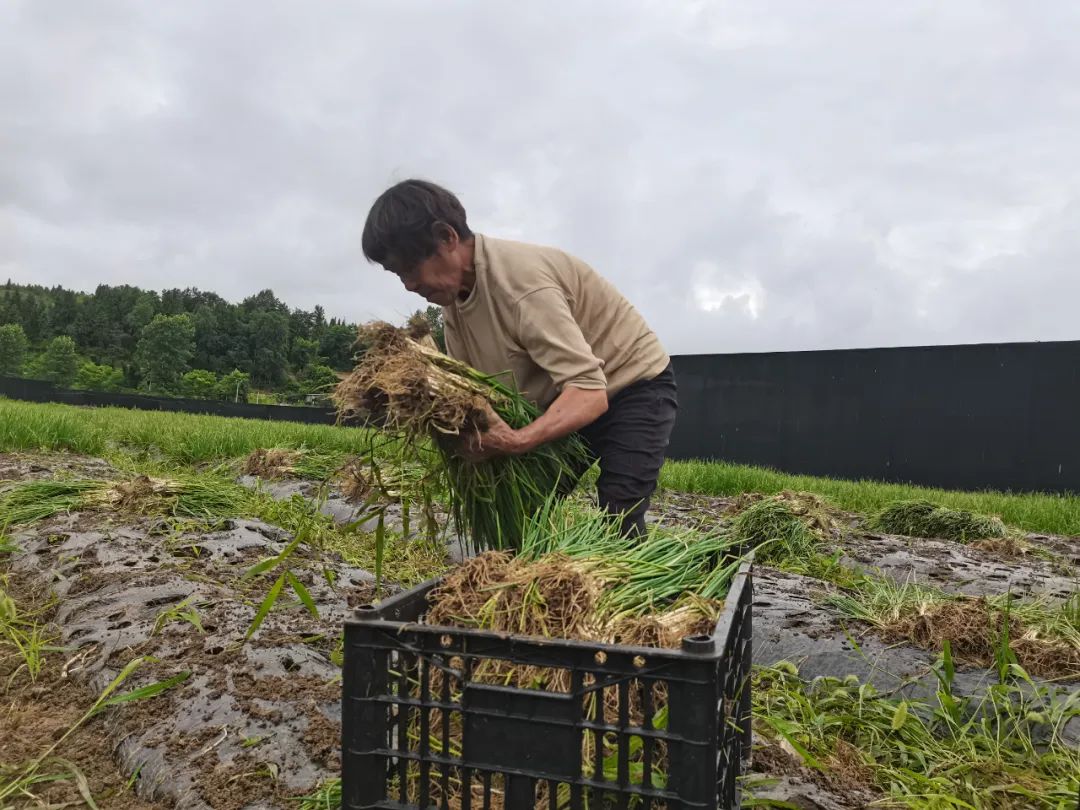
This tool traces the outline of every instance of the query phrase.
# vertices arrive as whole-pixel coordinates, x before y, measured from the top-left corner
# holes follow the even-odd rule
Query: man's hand
[[[530,451],[546,443],[557,440],[590,424],[606,412],[608,404],[606,391],[567,387],[535,422],[518,430],[511,429],[489,406],[488,413],[489,430],[482,432],[463,436],[460,451],[463,456],[475,462],[501,455],[519,455]]]
[[[487,411],[488,429],[483,432],[473,432],[462,436],[461,455],[472,461],[480,461],[502,455],[515,455],[525,452],[529,449],[518,431],[513,429],[488,406]]]

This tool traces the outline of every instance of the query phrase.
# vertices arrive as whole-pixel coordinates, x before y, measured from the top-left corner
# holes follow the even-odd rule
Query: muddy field
[[[0,664],[2,765],[9,768],[39,756],[69,728],[128,664],[142,659],[120,691],[176,678],[178,682],[160,695],[111,708],[89,720],[59,746],[50,772],[79,772],[100,807],[247,808],[291,807],[339,773],[340,631],[349,609],[375,596],[373,574],[301,545],[284,564],[310,597],[308,606],[288,587],[250,639],[244,639],[281,566],[245,577],[252,565],[281,553],[293,537],[281,528],[258,520],[236,518],[204,523],[100,512],[67,514],[10,533],[11,552],[0,559],[6,589],[24,615],[33,615],[59,633],[40,675],[32,683],[18,657],[7,653]],[[808,576],[759,565],[755,569],[755,665],[792,661],[804,678],[853,675],[891,694],[925,698],[935,692],[932,664],[940,653],[916,634],[903,639],[832,609],[826,599],[836,586]],[[873,533],[862,529],[858,515],[849,515],[831,540],[839,566],[876,571],[898,583],[918,582],[956,594],[1064,600],[1076,593],[1080,574],[1080,539],[1030,535],[999,544],[962,544]],[[789,746],[760,739],[746,788],[748,795],[798,808],[857,808],[881,798],[857,773],[828,775],[809,768]],[[102,460],[57,456],[0,456],[0,480],[15,481],[64,475],[107,479],[121,475]],[[667,523],[718,526],[731,519],[738,506],[735,500],[664,493],[656,500],[655,519]],[[36,800],[12,797],[11,806],[57,806],[80,801],[79,778],[34,785]],[[977,694],[995,680],[989,666],[960,659],[954,686],[960,693]],[[1080,666],[1066,655],[1045,665],[1063,697],[1080,689]],[[355,518],[354,509],[333,493],[322,509],[343,523]],[[311,495],[312,485],[298,481],[272,485],[275,496]],[[1080,746],[1080,717],[1064,728],[1069,741]],[[391,515],[390,526],[401,529],[400,515]]]

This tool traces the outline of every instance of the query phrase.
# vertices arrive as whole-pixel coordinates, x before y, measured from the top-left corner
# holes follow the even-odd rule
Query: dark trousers
[[[657,377],[632,384],[610,399],[608,409],[600,418],[580,431],[594,460],[599,459],[600,474],[597,486],[599,506],[612,513],[622,515],[622,530],[625,535],[639,536],[645,533],[645,516],[655,489],[675,422],[677,409],[677,385],[671,364]]]

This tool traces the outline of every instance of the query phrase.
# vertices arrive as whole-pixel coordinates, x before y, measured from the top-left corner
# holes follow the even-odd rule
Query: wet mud
[[[318,607],[314,618],[288,588],[250,641],[244,635],[281,568],[245,578],[250,566],[281,551],[292,538],[286,531],[259,521],[234,519],[203,527],[139,518],[113,525],[99,515],[71,515],[45,522],[13,537],[19,549],[4,566],[25,587],[52,591],[57,597],[55,620],[62,633],[65,678],[90,694],[101,691],[131,659],[146,658],[126,688],[188,672],[188,679],[161,696],[108,711],[101,728],[142,800],[179,808],[242,810],[296,806],[295,799],[339,774],[340,670],[336,660],[342,624],[352,609],[374,597],[374,577],[368,572],[302,548],[287,563]],[[822,605],[828,584],[760,566],[754,572],[754,663],[794,662],[805,678],[855,675],[883,692],[913,699],[932,699],[938,684],[931,668],[938,655],[909,645],[887,642],[870,629]],[[984,550],[948,543],[857,532],[854,526],[839,541],[845,564],[963,594],[1063,598],[1076,591],[1076,575],[1067,552],[1077,544],[1066,538],[1035,537],[1030,543],[1047,553],[1006,559]],[[757,798],[792,807],[829,810],[863,807],[879,797],[808,771],[776,745],[759,738],[747,789]],[[116,473],[106,462],[72,456],[27,457],[0,455],[0,480],[66,475],[113,477]],[[651,520],[714,528],[729,519],[734,500],[667,493],[658,496]],[[320,492],[312,482],[240,479],[280,498],[322,496],[321,509],[342,524],[363,516],[336,491]],[[960,666],[953,684],[958,693],[977,695],[995,680],[985,668]],[[399,506],[387,509],[386,527],[399,533],[403,527]],[[1068,738],[1080,744],[1079,718],[1066,728]],[[461,552],[451,540],[447,552],[460,560]],[[1080,684],[1057,684],[1063,694]],[[182,614],[194,609],[197,623]],[[414,511],[410,526],[422,526]]]
[[[135,784],[139,796],[180,808],[228,808],[290,806],[289,798],[306,793],[337,772],[340,713],[340,669],[331,659],[349,608],[372,599],[374,578],[368,571],[311,558],[302,549],[288,564],[317,605],[317,619],[285,590],[259,630],[245,643],[244,635],[278,571],[246,579],[242,574],[258,561],[281,552],[290,538],[286,532],[258,521],[228,520],[211,532],[163,534],[161,525],[149,521],[88,532],[77,514],[45,523],[14,538],[22,550],[10,559],[10,572],[25,582],[54,590],[59,600],[54,620],[68,649],[64,675],[97,694],[134,658],[147,658],[125,686],[139,686],[187,672],[187,680],[162,695],[112,710],[106,720],[124,771],[139,774]],[[193,609],[200,627],[180,614]],[[333,568],[333,588],[323,571]]]

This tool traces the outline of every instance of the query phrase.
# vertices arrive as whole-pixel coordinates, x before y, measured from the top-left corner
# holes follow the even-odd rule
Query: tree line
[[[327,319],[321,305],[309,311],[289,307],[270,290],[263,290],[235,305],[213,293],[190,288],[155,292],[128,285],[117,286],[99,285],[93,293],[82,293],[59,287],[13,284],[10,280],[0,290],[0,374],[44,379],[60,386],[109,391],[131,390],[160,394],[245,401],[253,388],[275,393],[279,402],[301,402],[311,396],[325,396],[338,380],[338,373],[352,368],[357,325],[334,318]],[[412,315],[429,321],[441,343],[441,309],[430,307]]]

